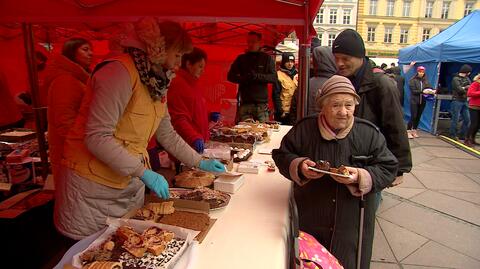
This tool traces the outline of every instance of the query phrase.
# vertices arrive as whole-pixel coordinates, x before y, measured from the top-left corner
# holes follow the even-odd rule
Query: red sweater
[[[467,93],[467,96],[470,97],[469,101],[469,105],[471,106],[475,106],[480,107],[480,83],[476,81],[470,85],[470,86]]]
[[[198,79],[194,77],[186,71],[181,69],[176,73],[176,77],[173,79],[169,88],[167,98],[168,108],[171,118],[172,125],[177,132],[188,144],[193,145],[193,142],[198,139],[202,139],[206,142],[209,138],[208,119],[208,114],[206,106],[206,101],[197,85]]]

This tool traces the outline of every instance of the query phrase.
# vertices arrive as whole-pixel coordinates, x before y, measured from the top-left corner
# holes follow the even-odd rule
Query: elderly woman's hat
[[[351,94],[355,99],[357,105],[360,101],[360,97],[357,94],[354,87],[348,78],[342,76],[334,75],[326,81],[318,91],[316,98],[316,102],[319,107],[321,107],[324,100],[329,96],[336,94]]]

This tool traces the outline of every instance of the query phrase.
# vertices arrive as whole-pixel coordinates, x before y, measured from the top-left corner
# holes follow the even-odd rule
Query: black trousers
[[[467,134],[466,138],[469,138],[473,140],[475,139],[476,134],[478,131],[480,127],[480,110],[474,109],[469,108],[470,118],[470,125]]]
[[[410,107],[411,111],[411,115],[410,120],[407,127],[408,130],[413,129],[417,129],[423,112],[426,105],[426,103],[423,99],[421,104],[411,104]]]

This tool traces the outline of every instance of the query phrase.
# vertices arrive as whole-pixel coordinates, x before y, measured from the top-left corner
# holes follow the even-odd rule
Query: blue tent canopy
[[[404,74],[406,81],[404,89],[405,93],[405,98],[404,107],[406,120],[410,119],[410,103],[409,105],[410,91],[408,86],[408,82],[416,73],[416,67],[421,65],[426,68],[426,75],[433,87],[438,88],[440,69],[442,63],[449,63],[448,66],[449,71],[454,70],[448,74],[449,78],[442,80],[450,82],[452,74],[458,72],[457,68],[464,63],[470,64],[474,69],[472,73],[478,72],[480,65],[480,10],[475,10],[470,14],[433,37],[423,42],[403,48],[399,52],[399,65],[407,65],[414,61],[417,65],[405,74]],[[427,104],[421,119],[420,128],[428,131],[432,131],[433,113],[433,101],[429,101]]]
[[[480,10],[476,10],[464,18],[433,37],[421,43],[404,48],[399,51],[399,63],[404,64],[408,64],[413,61],[420,62],[453,62],[480,63]]]

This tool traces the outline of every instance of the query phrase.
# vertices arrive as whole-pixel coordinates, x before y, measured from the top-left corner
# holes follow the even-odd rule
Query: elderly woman
[[[360,99],[350,81],[345,77],[334,75],[324,83],[315,100],[321,112],[317,115],[304,118],[295,125],[283,139],[280,148],[273,151],[273,157],[282,175],[294,181],[294,195],[298,208],[300,229],[312,235],[334,255],[346,269],[355,268],[359,225],[359,197],[363,196],[366,201],[365,218],[362,248],[361,268],[369,268],[374,233],[375,193],[390,185],[394,179],[398,168],[398,162],[391,152],[387,149],[384,137],[372,123],[353,116],[354,110]],[[309,167],[315,166],[318,160],[328,161],[332,167],[346,166],[351,176],[346,178],[310,171]]]

